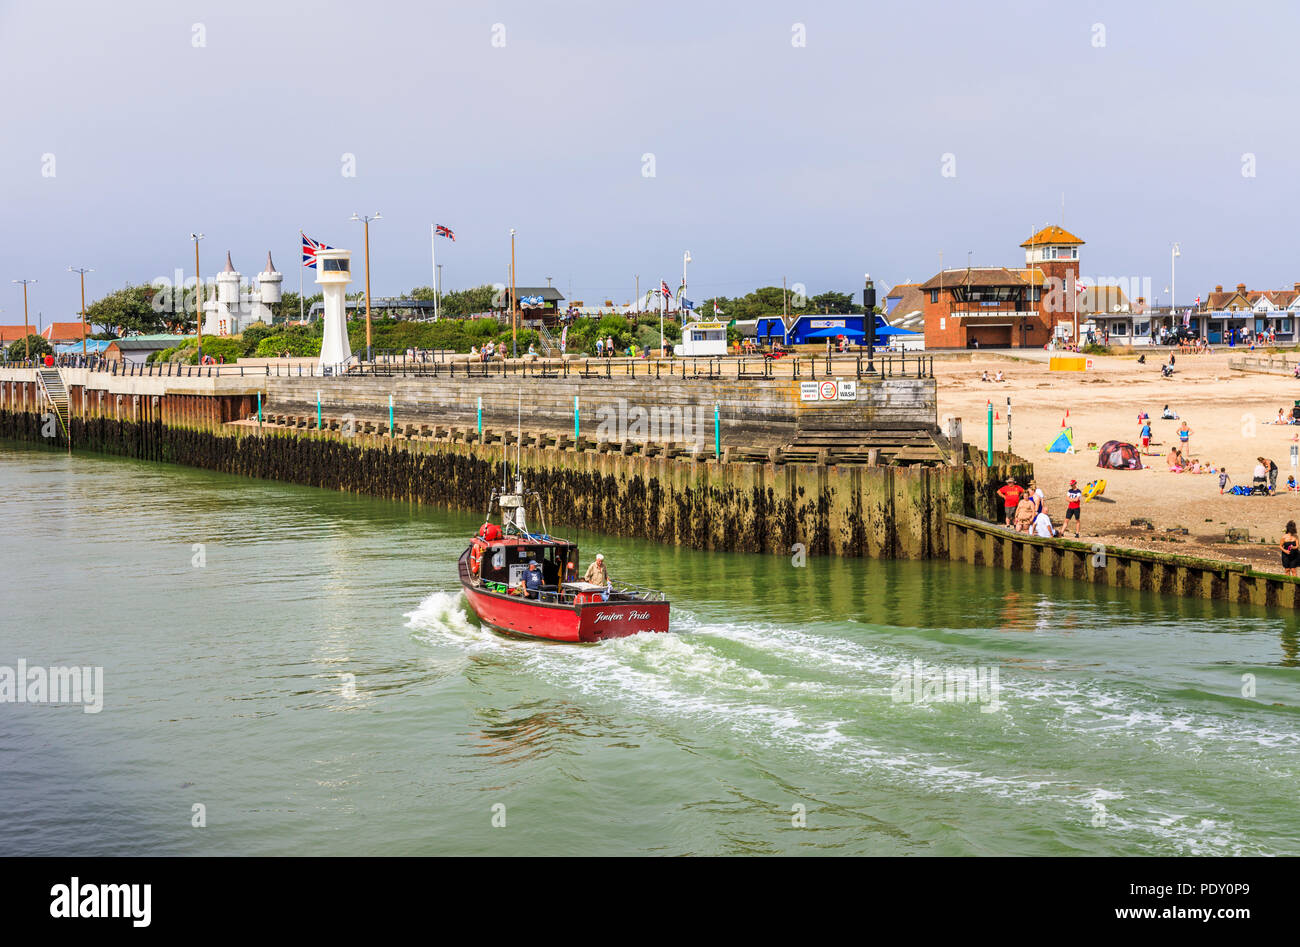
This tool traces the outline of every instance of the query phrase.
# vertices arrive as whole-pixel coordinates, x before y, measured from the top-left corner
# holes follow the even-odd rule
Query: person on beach
[[[1287,492],[1297,492],[1297,484],[1294,475],[1289,475],[1286,487]]]
[[[1300,565],[1300,540],[1297,536],[1297,529],[1295,521],[1287,521],[1285,531],[1280,541],[1279,546],[1281,550],[1281,563],[1286,575],[1295,576]]]
[[[1273,460],[1261,457],[1259,459],[1266,469],[1266,475],[1270,494],[1276,493],[1276,484],[1279,473],[1278,467]]]
[[[1225,467],[1220,469],[1219,476],[1220,494],[1223,494],[1231,480]]]
[[[1150,454],[1151,432],[1149,421],[1144,421],[1140,430],[1140,435],[1142,450],[1144,454]]]
[[[1182,453],[1175,447],[1171,447],[1166,459],[1170,472],[1181,473],[1185,465],[1185,462]]]
[[[1049,515],[1045,509],[1037,514],[1033,522],[1032,535],[1043,538],[1052,538],[1057,535]]]
[[[595,342],[595,353],[598,358],[603,356],[604,343],[602,338],[597,338]]]
[[[1265,486],[1267,483],[1268,469],[1264,462],[1264,458],[1258,456],[1256,465],[1253,472],[1253,485],[1258,486]]]
[[[1036,480],[1031,479],[1028,486],[1028,492],[1035,505],[1035,512],[1041,512],[1045,505],[1045,496],[1041,488],[1037,485]]]
[[[1163,409],[1161,416],[1162,419],[1169,420],[1178,420],[1179,418],[1178,414],[1170,409],[1170,405],[1166,404]]]
[[[1189,439],[1192,433],[1186,421],[1182,421],[1177,433],[1182,448],[1187,449],[1189,446]]]
[[[1017,532],[1029,533],[1034,519],[1039,511],[1038,507],[1032,496],[1026,493],[1022,497],[1016,508],[1013,526]]]
[[[1024,491],[1016,482],[1014,478],[1008,477],[1004,485],[996,493],[1003,498],[1005,517],[1005,524],[1009,527],[1013,525],[1016,508]]]
[[[1062,533],[1068,527],[1070,520],[1074,520],[1074,533],[1076,540],[1080,535],[1080,523],[1082,496],[1082,492],[1078,487],[1077,480],[1071,479],[1067,493],[1067,508]]]

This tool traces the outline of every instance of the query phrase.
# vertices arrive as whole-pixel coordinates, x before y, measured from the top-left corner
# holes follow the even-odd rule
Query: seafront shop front
[[[1228,344],[1230,332],[1234,343],[1241,342],[1247,329],[1251,335],[1271,334],[1280,343],[1294,343],[1296,339],[1296,313],[1289,311],[1253,311],[1217,310],[1208,312],[1192,313],[1186,324],[1197,337],[1206,337],[1211,344]],[[1157,343],[1163,331],[1173,331],[1184,325],[1182,316],[1161,314],[1092,316],[1098,334],[1106,334],[1112,344],[1147,345]]]

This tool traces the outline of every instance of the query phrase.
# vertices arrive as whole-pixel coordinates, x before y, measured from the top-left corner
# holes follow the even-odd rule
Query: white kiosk
[[[704,322],[698,321],[687,323],[682,329],[682,342],[674,346],[674,354],[680,357],[726,356],[727,352],[727,325],[721,322]]]
[[[351,359],[351,354],[346,321],[346,287],[351,282],[350,265],[350,249],[318,249],[315,254],[317,274],[316,283],[322,287],[324,311],[324,331],[319,363],[322,375],[333,374]]]

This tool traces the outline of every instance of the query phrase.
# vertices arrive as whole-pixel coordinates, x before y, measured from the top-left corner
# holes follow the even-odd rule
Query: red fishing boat
[[[527,530],[525,500],[537,494],[524,491],[521,481],[516,480],[514,493],[492,495],[502,514],[501,526],[486,521],[459,558],[459,577],[470,607],[483,623],[505,633],[562,642],[592,642],[644,632],[667,632],[669,621],[669,603],[663,593],[606,578],[604,585],[564,578],[567,572],[576,577],[580,563],[578,546],[565,540]]]

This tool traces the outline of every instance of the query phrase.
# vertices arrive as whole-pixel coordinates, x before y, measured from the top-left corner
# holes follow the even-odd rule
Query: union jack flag
[[[302,266],[316,269],[317,264],[316,257],[316,253],[320,250],[333,249],[327,245],[313,240],[300,232],[302,239]]]
[[[673,294],[666,283],[666,281],[661,280],[660,292],[662,296],[669,299],[673,298]]]
[[[454,232],[449,228],[443,225],[436,225],[436,235],[445,237],[455,242],[455,237]]]

